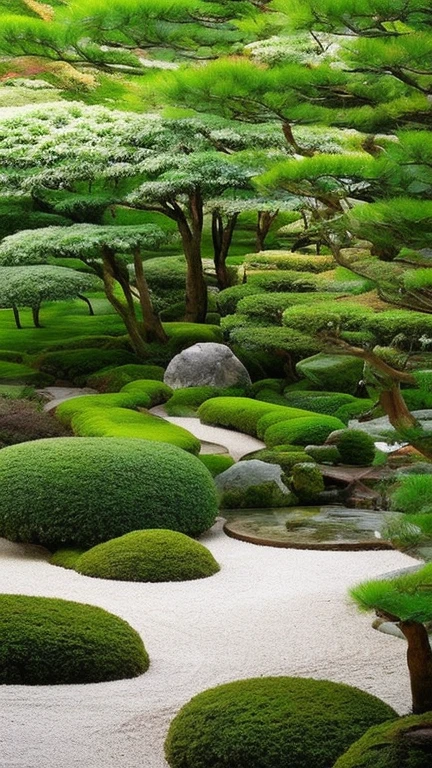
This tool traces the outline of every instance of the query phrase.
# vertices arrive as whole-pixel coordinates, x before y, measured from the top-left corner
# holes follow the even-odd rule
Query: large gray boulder
[[[198,343],[186,349],[172,359],[165,372],[164,382],[173,389],[201,386],[213,386],[222,388],[234,386],[248,386],[252,383],[246,368],[226,345],[210,342],[212,343]]]
[[[214,478],[215,483],[218,491],[222,493],[226,491],[237,489],[244,489],[266,483],[274,482],[283,494],[290,494],[290,491],[282,480],[282,470],[280,466],[275,464],[270,464],[256,459],[239,462]]]

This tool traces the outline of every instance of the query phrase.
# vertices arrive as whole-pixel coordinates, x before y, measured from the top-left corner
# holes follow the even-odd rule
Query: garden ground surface
[[[180,707],[195,694],[207,688],[236,679],[268,675],[294,675],[327,679],[347,683],[379,696],[402,713],[409,711],[410,697],[404,642],[372,630],[370,615],[359,615],[356,608],[347,604],[347,587],[361,581],[417,562],[400,552],[318,552],[267,548],[232,540],[223,534],[219,522],[201,541],[208,546],[222,567],[218,574],[203,580],[179,583],[139,584],[93,579],[47,564],[45,550],[0,540],[0,592],[57,597],[98,605],[126,619],[142,636],[152,661],[148,672],[139,678],[107,683],[51,687],[1,686],[0,695],[1,765],[5,768],[80,768],[84,765],[94,768],[164,768],[163,743],[170,721]]]

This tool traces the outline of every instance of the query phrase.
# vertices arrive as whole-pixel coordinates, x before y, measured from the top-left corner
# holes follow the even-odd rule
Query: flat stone
[[[281,467],[275,464],[271,464],[255,459],[239,462],[214,478],[217,489],[221,492],[236,489],[244,489],[258,485],[274,482],[283,493],[288,495],[290,491],[282,480],[283,473]]]
[[[173,389],[200,386],[213,386],[223,388],[234,386],[249,386],[251,381],[248,371],[241,362],[226,345],[211,342],[207,343],[198,343],[184,350],[172,359],[165,372],[164,382]]]

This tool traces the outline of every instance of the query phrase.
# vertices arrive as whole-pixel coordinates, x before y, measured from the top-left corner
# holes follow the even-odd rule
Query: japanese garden
[[[432,768],[432,5],[425,0],[0,0],[0,735],[3,766],[125,768]]]

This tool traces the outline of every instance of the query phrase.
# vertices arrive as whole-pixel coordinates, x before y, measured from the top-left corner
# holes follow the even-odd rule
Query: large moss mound
[[[126,621],[98,607],[59,599],[4,594],[0,596],[0,684],[47,685],[89,683],[135,677],[146,671],[149,665],[149,659],[140,636]]]
[[[336,763],[334,768],[431,768],[432,762],[432,712],[421,715],[404,717],[396,721],[373,727],[364,734]]]
[[[217,498],[211,475],[199,459],[172,445],[141,440],[116,438],[55,438],[7,447],[0,452],[0,535],[14,541],[39,543],[53,549],[63,546],[88,548],[131,531],[152,528],[173,529],[192,536],[199,535],[212,525],[217,514]]]
[[[155,529],[144,531],[135,531],[107,542],[98,545],[79,557],[74,566],[75,570],[87,576],[124,581],[161,582],[190,580],[204,578],[215,574],[219,569],[219,565],[209,551],[200,543],[181,533],[168,530]]]
[[[165,744],[166,757],[171,768],[265,768],[330,768],[338,757],[371,726],[396,717],[396,713],[387,705],[378,699],[353,687],[326,681],[285,677],[270,677],[236,681],[198,694],[181,709],[171,724]]]

